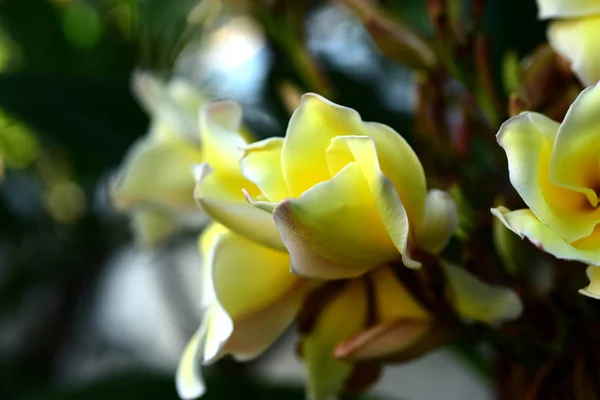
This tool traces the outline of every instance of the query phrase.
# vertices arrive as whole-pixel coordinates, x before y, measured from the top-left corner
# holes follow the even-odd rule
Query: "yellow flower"
[[[416,248],[435,254],[442,249],[456,229],[458,221],[454,203],[450,196],[438,190],[427,191],[423,169],[415,153],[399,134],[385,125],[362,121],[357,111],[331,103],[318,95],[306,94],[291,118],[285,138],[271,138],[243,147],[244,151],[217,161],[231,166],[241,156],[241,174],[252,186],[245,187],[249,201],[265,215],[266,223],[256,226],[255,214],[245,214],[227,204],[222,187],[213,184],[210,172],[199,183],[196,192],[197,201],[209,215],[234,231],[273,248],[289,250],[293,272],[306,277],[336,279],[356,277],[381,264],[401,257],[405,265],[416,269],[421,264],[410,256]],[[273,232],[272,218],[277,226]],[[265,237],[267,231],[273,234],[269,238]]]
[[[510,181],[530,209],[510,211],[503,207],[492,209],[493,213],[510,229],[522,237],[526,237],[540,248],[561,259],[577,260],[594,265],[600,265],[600,210],[599,205],[600,173],[598,136],[600,131],[600,83],[582,92],[571,106],[562,124],[536,113],[526,112],[507,121],[501,128],[497,136],[499,144],[504,148],[508,158]]]
[[[181,397],[187,399],[200,396],[205,390],[200,373],[201,367],[228,353],[243,361],[258,356],[301,314],[311,320],[308,329],[302,321],[301,344],[310,398],[317,399],[336,397],[343,390],[346,382],[363,360],[379,360],[404,352],[431,332],[432,316],[413,297],[396,275],[391,264],[384,262],[351,279],[332,282],[301,277],[290,271],[291,255],[280,238],[276,218],[271,213],[275,197],[287,198],[290,190],[284,181],[282,168],[276,168],[284,142],[276,138],[250,145],[240,132],[241,108],[233,102],[224,101],[206,105],[200,112],[200,127],[207,162],[196,169],[198,184],[196,191],[200,204],[216,220],[201,236],[201,251],[204,257],[203,301],[204,317],[200,327],[184,351],[177,373],[177,386]],[[489,323],[498,323],[516,316],[520,311],[520,302],[513,292],[492,287],[469,275],[458,267],[445,263],[443,267],[448,283],[447,299],[464,318]],[[420,221],[420,243],[429,243],[431,251],[438,251],[447,239],[447,234],[433,233],[436,222],[444,227],[443,231],[451,231],[444,213],[455,211],[453,205],[440,191],[424,197],[423,209],[428,210]],[[359,175],[355,185],[336,195],[341,203],[341,194],[358,196],[366,179]],[[310,95],[304,101],[317,101],[331,110],[349,111]],[[346,207],[347,219],[357,222],[356,212],[364,214],[355,202],[356,208]],[[401,139],[400,155],[409,154],[420,165],[409,147]],[[372,221],[364,219],[360,224],[367,231]],[[351,238],[346,245],[349,251],[358,241]],[[360,201],[374,201],[364,194]],[[308,162],[312,160],[311,153],[305,153]],[[250,204],[245,197],[251,198],[254,204]]]
[[[123,167],[112,189],[112,200],[117,208],[129,211],[133,214],[133,225],[138,241],[146,245],[152,245],[166,238],[179,227],[186,224],[201,225],[206,219],[198,212],[193,196],[195,183],[192,171],[193,166],[203,161],[203,156],[197,124],[197,113],[204,99],[190,84],[180,79],[176,79],[166,84],[149,75],[137,73],[134,77],[134,88],[138,97],[152,118],[149,133],[134,144],[125,159]]]
[[[600,41],[596,40],[600,33],[600,0],[538,0],[539,18],[555,18],[560,19],[551,23],[548,30],[548,38],[551,45],[557,52],[570,61],[572,70],[586,86],[596,83],[600,80]]]

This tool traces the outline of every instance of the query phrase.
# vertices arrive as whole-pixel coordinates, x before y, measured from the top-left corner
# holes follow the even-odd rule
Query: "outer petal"
[[[415,300],[389,267],[381,267],[368,274],[373,283],[373,289],[375,298],[376,324],[368,329],[363,331],[337,346],[335,352],[336,357],[347,360],[363,360],[374,359],[393,355],[408,348],[428,332],[430,325],[430,317],[426,310]]]
[[[586,271],[589,281],[590,279],[590,284],[586,288],[579,290],[579,293],[596,299],[600,299],[600,268],[592,266],[589,266]]]
[[[560,54],[571,62],[571,67],[573,71],[586,87],[600,81],[600,42],[596,39],[600,33],[600,14],[595,15],[581,18],[557,21],[551,23],[548,32],[548,39],[552,47]]]
[[[238,234],[259,243],[274,249],[285,250],[279,232],[271,214],[248,203],[244,195],[243,189],[250,189],[255,196],[259,191],[252,183],[240,176],[223,176],[206,164],[204,164],[195,169],[198,181],[194,194],[196,200],[206,214]]]
[[[133,88],[135,93],[148,113],[152,116],[152,122],[151,133],[163,139],[186,138],[199,143],[200,139],[198,133],[197,116],[200,106],[207,100],[193,85],[180,78],[176,78],[166,84],[149,73],[137,72],[133,79]]]
[[[600,252],[597,251],[600,247],[600,232],[596,231],[591,235],[572,244],[567,242],[555,232],[550,229],[539,220],[531,211],[526,209],[513,211],[512,212],[504,207],[499,207],[490,211],[498,218],[511,230],[521,237],[526,237],[539,248],[547,252],[560,259],[573,260],[595,265],[600,265]]]
[[[423,222],[417,234],[417,242],[420,247],[434,254],[441,252],[457,229],[459,222],[458,214],[456,204],[452,198],[448,193],[438,190],[430,190],[426,198],[425,215]]]
[[[239,162],[243,154],[243,148],[247,145],[247,141],[240,132],[242,119],[242,109],[238,104],[232,101],[221,101],[206,104],[200,111],[199,123],[202,142],[203,144],[205,161],[221,174],[235,176],[241,176]]]
[[[194,181],[192,170],[192,166],[202,162],[202,152],[190,143],[184,140],[159,141],[150,139],[140,140],[131,150],[125,161],[125,168],[115,185],[112,196],[115,204],[121,208],[128,208],[135,205],[158,205],[178,210],[196,212],[197,210],[193,199]]]
[[[327,279],[337,279],[355,277],[384,262],[397,257],[398,253],[382,223],[361,170],[357,163],[352,162],[342,169],[333,179],[317,184],[297,199],[284,200],[275,207],[273,217],[280,231],[282,239],[290,254],[292,268],[298,275]]]
[[[550,164],[549,177],[556,184],[583,193],[587,198],[590,204],[583,203],[583,213],[595,216],[594,221],[600,221],[600,216],[598,212],[594,212],[598,202],[596,190],[600,188],[600,164],[598,158],[600,154],[600,103],[600,84],[583,90],[571,106],[560,127],[555,141]],[[596,21],[600,26],[600,18]]]
[[[497,136],[499,142],[506,152],[508,160],[510,180],[525,202],[542,222],[569,241],[576,240],[590,234],[596,224],[595,220],[583,218],[572,218],[579,214],[583,204],[587,201],[584,195],[558,186],[548,180],[548,173],[552,146],[558,129],[557,123],[540,114],[527,112],[512,118],[503,124]]]
[[[335,358],[333,353],[337,344],[346,340],[362,330],[366,324],[367,314],[367,293],[363,282],[359,280],[349,281],[345,288],[322,309],[310,334],[303,338],[302,344],[304,364],[307,371],[309,397],[316,400],[337,398],[344,387],[345,382],[350,377],[353,368],[352,364]]]
[[[205,324],[202,324],[190,340],[185,348],[177,369],[176,376],[176,385],[178,394],[181,399],[186,400],[196,399],[205,393],[205,385],[201,375],[201,368],[200,361],[202,358],[202,351],[204,340]]]
[[[482,281],[462,268],[447,262],[441,263],[446,276],[449,291],[448,294],[449,300],[454,306],[459,315],[469,320],[473,320],[495,325],[518,318],[522,311],[522,304],[520,299],[515,292],[509,289],[488,284]]]
[[[241,163],[241,169],[244,176],[256,185],[267,198],[272,202],[277,202],[289,196],[289,192],[283,174],[281,163],[281,157],[284,138],[270,138],[265,140],[251,144],[244,149],[244,154]]]
[[[292,196],[297,197],[317,183],[328,179],[342,168],[331,171],[325,153],[332,139],[337,136],[356,135],[372,137],[376,144],[381,169],[384,175],[393,182],[412,220],[419,224],[423,214],[426,185],[422,166],[413,151],[403,138],[390,128],[381,124],[364,122],[356,111],[333,103],[320,96],[313,94],[306,94],[290,120],[283,149],[282,162],[285,177]]]
[[[307,286],[300,279],[289,272],[289,258],[287,254],[264,247],[243,238],[229,231],[214,235],[208,266],[211,272],[211,280],[215,296],[215,302],[208,311],[204,360],[210,362],[222,355],[229,353],[240,359],[252,358],[264,351],[292,321],[300,306]]]
[[[600,13],[600,1],[596,0],[537,0],[539,13],[539,17],[543,19],[550,18],[563,18],[589,15],[597,13]]]
[[[419,267],[421,264],[409,258],[407,250],[408,239],[411,228],[411,223],[415,221],[410,219],[394,185],[381,171],[378,156],[378,151],[374,139],[367,136],[343,136],[332,139],[330,146],[327,150],[327,157],[329,166],[332,171],[338,171],[351,162],[355,162],[360,169],[367,184],[372,200],[379,215],[379,219],[371,224],[382,222],[384,227],[397,250],[403,256],[403,260],[406,265],[413,268]],[[363,232],[363,227],[356,226],[354,234],[359,238]]]
[[[165,211],[143,208],[133,211],[132,216],[132,224],[136,239],[140,245],[152,247],[163,241],[174,233],[178,226],[175,216]]]

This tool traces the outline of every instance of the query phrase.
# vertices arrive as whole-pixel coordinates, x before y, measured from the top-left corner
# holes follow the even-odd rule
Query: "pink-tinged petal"
[[[307,191],[298,199],[285,199],[274,208],[273,216],[281,234],[281,237],[289,252],[293,271],[301,276],[326,279],[339,279],[355,277],[388,260],[398,258],[399,254],[383,224],[371,196],[369,188],[357,163],[353,162],[342,169],[333,179],[319,183]]]
[[[335,352],[336,357],[347,360],[367,360],[388,357],[407,349],[426,334],[430,327],[431,317],[421,304],[417,302],[399,279],[394,273],[391,267],[381,267],[372,271],[368,276],[372,283],[375,318],[375,324],[337,346]]]
[[[281,157],[284,138],[270,138],[265,140],[251,144],[245,147],[243,157],[241,161],[241,169],[244,176],[258,187],[264,195],[268,199],[272,202],[277,202],[289,196],[289,192],[283,174],[281,163]]]
[[[352,373],[353,368],[352,364],[334,357],[334,352],[337,345],[347,340],[364,329],[367,318],[367,294],[364,282],[357,280],[348,282],[342,290],[323,307],[310,333],[302,338],[303,361],[307,372],[309,398],[316,400],[321,400],[337,398],[344,388],[346,381]]]
[[[497,136],[499,144],[505,149],[508,160],[510,181],[534,214],[548,227],[559,234],[567,241],[572,241],[590,235],[597,221],[593,218],[581,218],[582,207],[588,205],[585,195],[559,186],[549,180],[550,161],[555,138],[558,132],[559,124],[540,114],[526,112],[505,122],[502,126]]]
[[[343,360],[352,361],[364,361],[387,357],[405,350],[422,338],[429,330],[431,323],[427,320],[402,319],[391,322],[377,324],[363,331],[349,339],[339,344],[335,349],[335,357]]]

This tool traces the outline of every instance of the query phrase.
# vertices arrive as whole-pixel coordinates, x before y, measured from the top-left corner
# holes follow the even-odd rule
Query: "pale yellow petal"
[[[562,237],[542,223],[531,211],[527,209],[511,211],[503,207],[492,209],[492,213],[498,218],[511,230],[523,238],[526,237],[537,247],[561,259],[580,261],[589,264],[600,265],[600,252],[597,251],[600,247],[600,230],[596,230],[588,237],[579,240],[571,244],[565,241]]]
[[[202,154],[200,150],[185,140],[157,141],[150,138],[144,138],[135,144],[125,159],[123,169],[113,189],[112,195],[113,201],[117,207],[124,209],[140,205],[157,205],[180,211],[195,212],[197,208],[193,199],[194,183],[192,168],[195,164],[202,162]]]
[[[502,125],[497,136],[499,144],[504,148],[508,159],[510,181],[527,205],[543,223],[569,241],[576,240],[590,234],[596,224],[595,220],[591,218],[581,218],[582,206],[588,203],[585,195],[556,185],[549,180],[550,159],[555,138],[557,134],[559,125],[545,116],[535,113],[527,112],[510,119]]]
[[[405,318],[410,319],[429,320],[430,316],[423,306],[417,302],[399,279],[394,273],[391,267],[380,267],[369,274],[374,286],[375,303],[377,308],[377,320],[381,322],[388,322]]]
[[[579,293],[595,299],[600,299],[600,268],[593,266],[589,266],[586,271],[589,281],[590,279],[590,284],[586,288],[579,290]]]
[[[289,122],[282,153],[282,162],[285,179],[288,185],[291,196],[297,197],[316,184],[331,178],[326,157],[326,150],[334,137],[344,135],[359,134],[360,116],[355,110],[334,104],[316,94],[306,94],[302,96],[300,107],[295,110]]]
[[[285,178],[292,196],[297,197],[319,182],[329,179],[344,166],[339,166],[332,170],[327,160],[325,152],[333,138],[339,136],[369,136],[375,141],[381,170],[385,176],[393,182],[410,217],[416,224],[420,224],[423,215],[426,186],[423,169],[418,159],[406,141],[392,129],[382,124],[363,122],[357,111],[333,103],[320,96],[313,94],[306,94],[290,120],[283,148],[282,162]]]
[[[375,144],[375,140],[367,136],[341,136],[333,139],[327,151],[328,164],[331,170],[336,172],[342,169],[351,162],[355,162],[360,169],[367,184],[372,200],[379,215],[377,221],[373,220],[370,224],[382,223],[392,242],[406,265],[412,268],[420,267],[420,263],[410,258],[407,249],[409,235],[411,231],[411,224],[417,220],[410,219],[394,185],[381,171],[378,156],[378,149]],[[362,227],[355,227],[353,235],[362,236]]]
[[[398,258],[399,254],[381,220],[362,172],[357,163],[351,162],[332,179],[315,185],[298,198],[284,200],[275,207],[273,216],[281,234],[282,239],[290,254],[292,267],[295,273],[303,276],[326,279],[338,279],[356,277],[390,259]]]
[[[367,295],[366,288],[363,282],[359,280],[354,280],[347,283],[340,293],[323,307],[310,334],[302,338],[303,360],[307,373],[309,398],[316,400],[335,399],[339,396],[344,387],[346,381],[352,372],[353,365],[346,361],[340,360],[334,357],[334,350],[339,343],[343,342],[364,329],[367,317]]]
[[[551,181],[558,185],[584,194],[588,200],[589,205],[583,202],[581,207],[581,213],[594,217],[593,221],[600,222],[600,215],[595,208],[598,204],[598,197],[596,192],[600,187],[600,164],[598,158],[600,154],[600,103],[600,85],[596,85],[583,90],[569,109],[559,129],[554,145],[550,163],[549,176]]]
[[[200,397],[204,394],[206,389],[201,373],[201,361],[205,330],[205,325],[202,325],[194,334],[185,348],[177,368],[176,377],[176,387],[180,398],[184,400],[191,400]]]
[[[459,220],[456,204],[451,196],[446,192],[439,190],[430,190],[426,198],[425,215],[422,225],[417,233],[416,240],[419,247],[436,255],[443,250],[453,234],[457,231]]]
[[[565,58],[570,61],[572,70],[585,86],[587,86],[597,83],[600,79],[600,43],[597,39],[600,34],[600,14],[595,14],[591,16],[572,19],[555,21],[550,24],[548,31],[548,39],[552,47],[561,55]]]
[[[199,145],[200,141],[197,121],[200,107],[206,100],[206,96],[189,82],[182,78],[176,77],[166,83],[149,73],[139,71],[134,74],[133,81],[133,90],[137,97],[151,117],[150,134],[161,140],[181,139],[185,138]]]
[[[258,187],[270,202],[278,202],[289,196],[289,192],[283,174],[281,163],[281,157],[284,138],[270,138],[265,140],[251,144],[244,148],[244,154],[241,163],[241,169],[244,176]]]
[[[220,176],[205,164],[199,174],[199,180],[194,193],[196,200],[204,212],[214,220],[226,226],[234,232],[256,242],[275,249],[285,250],[279,232],[271,214],[249,203],[244,195],[243,188],[250,188],[255,185],[244,179],[229,178]],[[258,190],[255,188],[254,193]]]
[[[537,0],[539,14],[539,17],[543,19],[550,18],[564,18],[589,15],[593,14],[600,13],[600,0]]]
[[[136,240],[141,246],[148,247],[152,247],[162,242],[172,235],[178,227],[177,218],[171,213],[158,209],[154,209],[145,207],[132,211],[132,225]]]
[[[243,148],[247,145],[247,141],[240,132],[242,120],[242,109],[238,104],[232,101],[219,101],[206,104],[200,110],[199,124],[205,161],[215,169],[219,174],[235,176],[241,176],[241,172],[239,162],[243,154]]]
[[[231,354],[240,359],[252,358],[264,351],[289,325],[298,311],[307,287],[300,279],[289,272],[289,255],[260,245],[226,230],[211,234],[213,242],[210,248],[210,258],[207,260],[215,299],[214,304],[210,306],[207,326],[206,345],[204,357],[205,362],[210,362],[224,354]],[[209,244],[203,243],[203,248]]]
[[[503,287],[489,284],[481,280],[460,267],[447,262],[442,262],[442,266],[447,280],[447,293],[448,299],[460,316],[468,320],[472,320],[494,325],[500,324],[507,321],[516,319],[521,315],[523,308],[522,302],[516,293],[510,289]]]

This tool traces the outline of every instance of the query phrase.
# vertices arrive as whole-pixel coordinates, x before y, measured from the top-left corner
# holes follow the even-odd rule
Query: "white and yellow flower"
[[[152,245],[161,241],[183,225],[201,226],[206,220],[198,210],[193,197],[195,182],[191,168],[204,160],[197,120],[198,112],[205,99],[193,86],[181,79],[175,79],[166,84],[150,75],[138,73],[134,77],[134,91],[151,117],[151,124],[148,134],[133,145],[126,158],[112,190],[112,201],[117,208],[131,212],[133,225],[138,241],[145,245]]]
[[[501,128],[497,136],[499,144],[504,148],[508,158],[510,181],[529,208],[513,211],[501,207],[491,210],[508,228],[522,237],[526,237],[538,247],[558,258],[583,262],[596,266],[600,265],[600,212],[599,204],[600,174],[600,164],[598,156],[600,152],[600,83],[584,90],[570,107],[564,121],[560,124],[540,114],[526,112],[507,121]]]
[[[549,19],[547,18],[558,19],[550,24],[548,30],[548,39],[553,48],[566,59],[570,61],[572,70],[579,78],[585,86],[592,85],[600,80],[600,41],[596,40],[600,33],[600,0],[537,0],[540,18]]]

